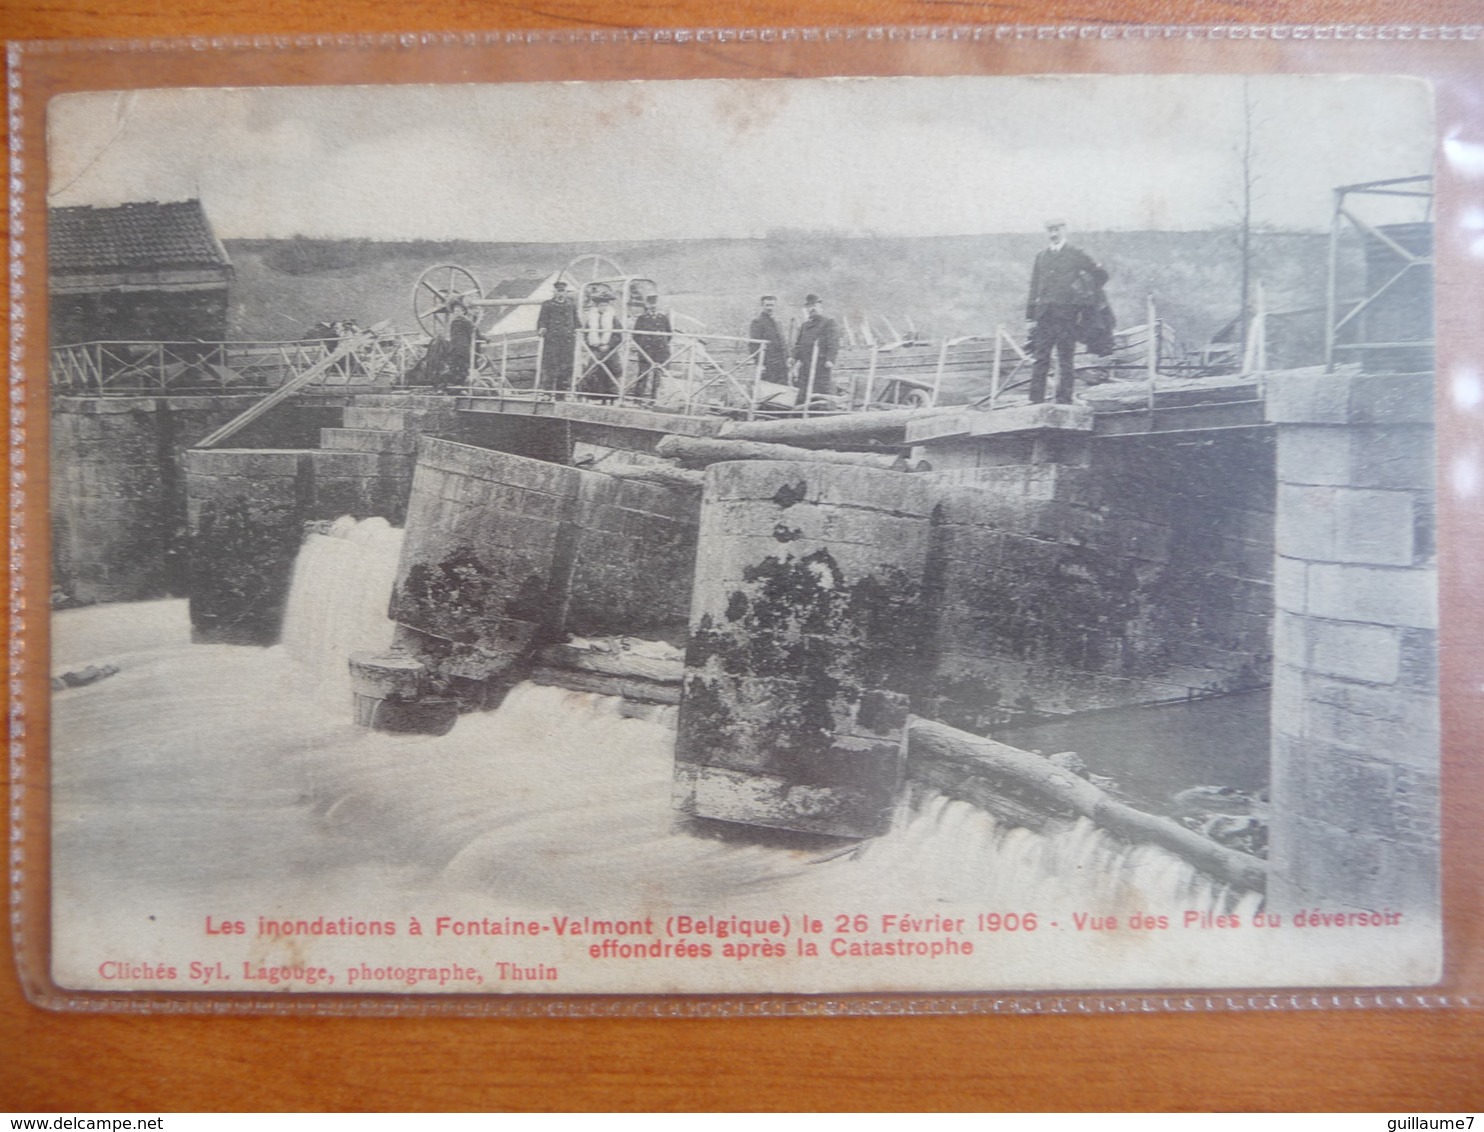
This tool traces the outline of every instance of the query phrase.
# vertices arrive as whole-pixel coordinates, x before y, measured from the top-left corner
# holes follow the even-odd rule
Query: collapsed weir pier
[[[1420,177],[1337,188],[1325,305],[1268,313],[1260,281],[1229,330],[1185,357],[1148,295],[1144,325],[1116,332],[1115,354],[1078,367],[1089,387],[1077,406],[1020,404],[1027,352],[1003,325],[965,339],[868,341],[841,349],[837,391],[817,398],[818,356],[785,387],[768,381],[758,341],[683,326],[656,353],[654,328],[605,336],[602,316],[558,350],[535,315],[564,273],[484,287],[456,264],[429,268],[413,287],[422,336],[338,322],[295,342],[227,342],[231,267],[195,204],[52,211],[54,604],[188,595],[195,639],[244,646],[285,642],[281,655],[216,650],[195,684],[182,654],[170,712],[213,700],[243,661],[306,681],[273,745],[230,733],[213,766],[254,771],[260,783],[321,758],[297,728],[338,724],[320,708],[331,701],[367,729],[451,736],[408,744],[364,733],[338,751],[351,771],[323,814],[292,804],[316,835],[364,824],[363,854],[385,841],[431,845],[424,862],[475,886],[512,872],[493,858],[517,854],[496,823],[539,829],[527,895],[544,902],[559,888],[559,853],[605,843],[634,875],[632,906],[675,880],[776,879],[771,869],[705,871],[709,834],[748,830],[739,856],[773,845],[789,867],[820,838],[879,839],[816,858],[857,863],[874,893],[895,865],[906,898],[957,890],[966,907],[1036,906],[1064,880],[1104,887],[1095,905],[1079,890],[1070,908],[1126,915],[1141,888],[1186,921],[1230,920],[1237,907],[1312,927],[1434,917],[1439,903],[1439,756],[1431,334],[1431,224],[1368,226],[1346,204],[1355,193],[1431,198]],[[1259,825],[1270,850],[1165,818],[1132,773],[1141,761],[1180,782],[1271,788]],[[1238,704],[1230,729],[1265,741],[1182,764],[1109,720]],[[135,721],[135,749],[173,748],[179,776],[234,802],[244,780],[203,764],[196,734],[169,736]],[[610,275],[577,289],[585,315],[616,299],[635,318],[658,286],[591,255]],[[158,247],[151,270],[107,257],[140,241],[98,237],[148,226]],[[228,732],[281,684],[244,682],[219,721]],[[1353,301],[1339,266],[1363,251],[1366,290]],[[95,812],[131,813],[110,794],[118,770],[107,767]],[[429,832],[473,813],[462,849]],[[1126,752],[1110,783],[1081,763]],[[108,665],[58,677],[71,687],[113,675]],[[1108,748],[1053,738],[1092,725]],[[532,683],[618,697],[594,705]],[[359,796],[375,759],[382,799]],[[448,920],[493,935],[508,921]],[[553,731],[567,716],[590,715],[583,730]],[[193,245],[206,267],[168,262]],[[1253,777],[1236,784],[1219,768],[1240,763]],[[614,725],[612,712],[667,725]],[[947,867],[919,885],[921,860]]]
[[[817,439],[797,420],[740,423],[604,405],[391,393],[315,393],[281,406],[274,436],[318,434],[319,447],[186,449],[168,486],[188,513],[188,585],[196,639],[264,645],[276,638],[292,560],[308,520],[383,514],[407,530],[392,608],[402,652],[420,674],[393,714],[414,718],[491,707],[516,678],[624,695],[633,712],[678,709],[676,803],[695,816],[860,838],[881,831],[909,779],[1008,813],[1025,793],[992,767],[935,762],[911,743],[913,717],[981,736],[1022,721],[1273,685],[1270,862],[1195,863],[1251,888],[1266,870],[1270,905],[1404,906],[1436,885],[1438,757],[1431,375],[1310,370],[1147,394],[1123,385],[1083,406],[881,412],[819,420]],[[85,533],[96,478],[140,479],[172,450],[160,437],[197,434],[243,406],[204,398],[59,398],[55,418],[62,476],[80,476],[77,508],[60,507],[62,536]],[[124,513],[97,540],[138,539],[144,527]],[[717,459],[778,443],[794,458]],[[657,642],[647,655],[606,643],[620,637]]]
[[[395,392],[309,391],[281,403],[272,438],[302,437],[303,447],[176,449],[243,411],[243,397],[58,397],[54,438],[78,506],[59,506],[59,541],[105,551],[97,566],[62,555],[74,591],[119,599],[132,582],[105,572],[106,551],[147,534],[148,493],[96,530],[84,504],[103,485],[160,480],[185,506],[189,556],[152,567],[186,572],[197,639],[262,644],[273,641],[305,521],[381,514],[407,530],[392,609],[403,654],[423,668],[412,702],[438,697],[465,710],[492,706],[513,681],[530,676],[677,710],[676,799],[686,813],[851,837],[879,832],[909,779],[967,798],[1026,799],[991,767],[958,762],[956,784],[910,741],[914,717],[980,737],[1025,720],[1273,686],[1272,853],[1266,870],[1269,905],[1402,906],[1435,887],[1437,758],[1431,375],[1308,370],[1150,393],[1125,384],[1082,405],[864,413],[861,420],[731,422],[598,404]],[[746,445],[789,445],[791,459],[716,459]],[[1197,866],[1252,888],[1262,877],[1208,862]],[[602,643],[625,637],[661,643],[647,655]]]

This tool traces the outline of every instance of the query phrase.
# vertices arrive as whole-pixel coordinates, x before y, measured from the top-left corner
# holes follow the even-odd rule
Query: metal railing
[[[1429,349],[1435,344],[1430,333],[1413,340],[1367,340],[1364,316],[1383,300],[1395,293],[1404,282],[1433,267],[1432,254],[1421,254],[1392,238],[1386,231],[1362,218],[1351,204],[1351,197],[1379,197],[1411,199],[1422,203],[1429,217],[1433,200],[1433,175],[1425,174],[1335,187],[1329,249],[1325,351],[1325,369],[1332,371],[1338,363],[1337,354],[1342,351],[1383,351]],[[1379,284],[1368,278],[1363,296],[1355,300],[1340,300],[1340,246],[1347,227],[1389,255],[1393,269]]]
[[[1113,335],[1114,349],[1110,355],[1096,355],[1080,346],[1074,360],[1075,372],[1100,381],[1147,381],[1151,400],[1159,378],[1201,376],[1212,367],[1191,366],[1181,360],[1181,348],[1168,322],[1159,317],[1153,295],[1146,297],[1146,320],[1138,325],[1117,329]],[[989,347],[990,392],[975,402],[975,406],[994,408],[1004,392],[1028,382],[1033,359],[1027,347],[1009,333],[1004,324],[999,324]]]
[[[338,339],[273,342],[215,342],[99,341],[52,347],[49,353],[51,387],[57,392],[80,395],[136,395],[142,393],[251,392],[278,389],[324,361],[342,345]],[[396,385],[402,382],[425,351],[422,336],[388,333],[371,335],[318,376],[315,385]]]
[[[550,355],[551,343],[539,336],[513,336],[482,340],[475,345],[465,392],[470,395],[592,402],[624,407],[643,407],[690,415],[721,412],[752,417],[761,412],[791,410],[797,401],[797,390],[762,380],[762,342],[740,337],[689,331],[640,331],[615,326],[602,332],[579,327],[569,352],[561,347],[560,361]]]

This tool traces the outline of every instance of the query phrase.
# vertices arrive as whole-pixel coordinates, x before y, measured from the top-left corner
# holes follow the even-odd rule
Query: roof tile
[[[49,268],[52,274],[88,274],[126,270],[130,271],[194,267],[229,266],[229,260],[214,237],[199,199],[174,202],[136,202],[114,207],[73,206],[49,209]]]

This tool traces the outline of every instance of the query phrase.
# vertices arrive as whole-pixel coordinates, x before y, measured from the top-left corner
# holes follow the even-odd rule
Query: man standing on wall
[[[454,296],[448,303],[448,351],[440,372],[435,377],[435,385],[441,391],[451,386],[464,386],[472,380],[476,340],[476,324],[463,297]]]
[[[776,297],[772,295],[763,295],[760,300],[761,310],[751,322],[748,332],[749,339],[763,344],[756,347],[751,360],[755,366],[761,360],[763,381],[776,384],[788,384],[788,353],[783,334],[774,317]]]
[[[839,348],[839,330],[834,320],[822,315],[822,299],[816,294],[810,293],[805,298],[806,321],[800,326],[793,353],[795,386],[807,396],[830,396],[834,394],[833,372]]]
[[[1079,322],[1097,301],[1099,290],[1108,280],[1108,273],[1082,250],[1071,245],[1066,241],[1067,225],[1061,218],[1046,221],[1049,245],[1037,255],[1033,268],[1026,313],[1027,319],[1035,323],[1030,338],[1030,349],[1034,359],[1029,394],[1030,403],[1044,402],[1052,352],[1056,352],[1059,369],[1054,398],[1058,404],[1072,403]]]
[[[578,316],[575,304],[571,302],[568,284],[558,280],[554,285],[552,298],[542,303],[538,317],[537,330],[543,339],[541,367],[537,388],[553,391],[563,391],[569,388],[572,376]]]
[[[643,296],[643,310],[634,318],[632,339],[635,347],[638,376],[631,391],[633,396],[643,399],[652,399],[658,394],[658,378],[665,374],[671,351],[672,324],[669,313],[657,310],[658,296],[651,292]]]
[[[623,322],[615,310],[616,296],[605,284],[587,288],[587,304],[582,318],[585,349],[588,360],[578,386],[579,392],[602,397],[616,397],[621,386],[623,368],[620,350],[623,343]]]

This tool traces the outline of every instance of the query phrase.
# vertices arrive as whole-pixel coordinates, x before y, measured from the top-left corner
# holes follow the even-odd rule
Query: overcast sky
[[[782,227],[905,236],[1035,231],[1053,213],[1082,230],[1201,229],[1235,224],[1240,214],[1243,80],[1237,77],[1024,77],[513,84],[477,86],[179,90],[65,95],[50,106],[51,206],[201,198],[221,238],[310,236],[564,242],[710,236],[757,237]],[[1256,222],[1283,228],[1327,228],[1334,185],[1431,172],[1433,147],[1430,91],[1413,79],[1272,76],[1250,79]],[[1415,211],[1377,219],[1421,219]]]

